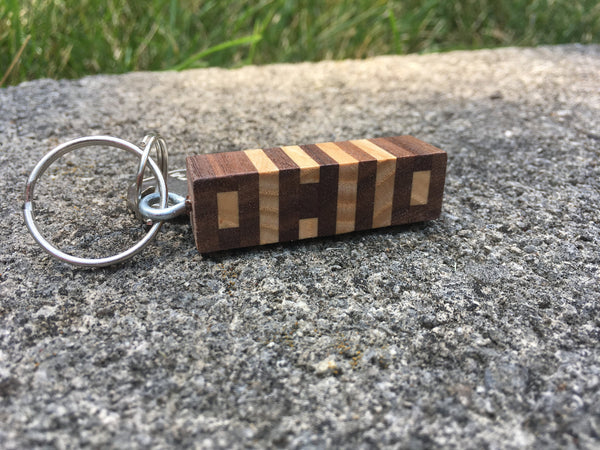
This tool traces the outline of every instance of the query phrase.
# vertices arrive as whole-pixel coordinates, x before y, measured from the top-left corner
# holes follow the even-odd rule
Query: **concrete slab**
[[[0,442],[2,448],[89,446],[123,448],[158,446],[217,448],[270,447],[326,447],[591,448],[600,445],[600,47],[575,45],[378,58],[354,61],[89,77],[70,81],[39,80],[0,90]],[[200,256],[195,249],[188,223],[168,224],[148,251],[119,267],[94,270],[76,269],[47,257],[27,233],[21,213],[26,176],[43,154],[61,141],[89,134],[110,134],[135,142],[149,129],[158,129],[171,145],[171,167],[182,167],[188,154],[403,134],[411,134],[449,152],[449,164],[443,216],[435,222],[297,243]],[[64,248],[86,254],[102,254],[133,242],[142,231],[125,206],[125,189],[135,170],[135,160],[124,154],[100,151],[63,161],[38,188],[43,230]]]

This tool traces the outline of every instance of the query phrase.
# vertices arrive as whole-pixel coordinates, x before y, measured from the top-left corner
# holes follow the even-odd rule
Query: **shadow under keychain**
[[[349,232],[431,220],[440,216],[446,171],[447,153],[411,136],[365,139],[198,155],[187,157],[185,170],[168,171],[168,156],[166,143],[157,133],[145,136],[140,146],[114,137],[93,136],[76,139],[58,146],[51,151],[35,166],[27,181],[24,208],[25,223],[39,245],[56,258],[75,265],[91,267],[100,267],[119,263],[139,253],[157,234],[163,222],[184,215],[189,215],[197,248],[202,253],[340,234]],[[81,148],[102,145],[121,149],[138,156],[140,160],[135,181],[128,193],[128,205],[141,220],[151,226],[147,234],[134,246],[117,255],[94,259],[82,258],[66,254],[49,243],[39,232],[34,219],[34,190],[37,180],[58,159],[68,153]],[[148,165],[153,178],[143,179]],[[152,150],[156,150],[156,161],[149,157]]]

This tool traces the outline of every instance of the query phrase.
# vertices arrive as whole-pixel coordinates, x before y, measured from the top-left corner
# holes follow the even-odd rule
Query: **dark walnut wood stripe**
[[[208,155],[199,155],[186,158],[186,175],[188,182],[188,186],[189,200],[191,204],[190,215],[193,233],[197,248],[201,253],[206,252],[214,251],[219,249],[217,205],[217,179],[208,160]]]
[[[188,157],[187,172],[191,210],[191,219],[195,240],[200,253],[321,236],[325,236],[389,225],[396,225],[433,219],[439,216],[441,209],[447,159],[446,152],[410,136],[391,137],[252,150]]]
[[[402,136],[388,137],[384,139],[392,142],[406,150],[416,155],[422,155],[445,154],[444,151],[432,145],[417,139],[412,136],[406,135]]]
[[[308,217],[318,217],[318,236],[326,236],[336,234],[336,224],[337,208],[338,190],[339,164],[316,145],[302,145],[301,147],[310,158],[320,165],[320,179],[317,185],[316,196],[307,199],[307,203],[313,202],[315,205],[314,211],[317,213]]]
[[[294,240],[298,239],[300,214],[298,208],[298,199],[300,188],[300,169],[281,148],[272,148],[264,150],[266,154],[277,167],[279,170],[279,241],[281,242]]]

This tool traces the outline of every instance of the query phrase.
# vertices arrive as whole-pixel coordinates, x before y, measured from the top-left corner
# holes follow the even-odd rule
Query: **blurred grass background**
[[[97,73],[119,73],[137,70],[157,70],[212,66],[234,67],[239,65],[366,57],[383,54],[395,54],[516,45],[521,46],[578,42],[583,43],[600,43],[600,2],[596,0],[320,0],[146,0],[0,0],[0,86],[42,77],[71,78]]]

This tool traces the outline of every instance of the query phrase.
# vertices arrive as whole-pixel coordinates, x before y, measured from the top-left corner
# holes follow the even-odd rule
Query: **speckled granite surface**
[[[598,448],[600,441],[600,47],[568,46],[536,49],[508,49],[324,63],[91,77],[73,81],[34,81],[0,91],[0,448],[158,447],[239,448],[255,447],[540,448]],[[86,134],[112,134],[134,142],[150,129],[159,129],[171,145],[171,167],[182,167],[187,154],[409,133],[444,149],[450,154],[443,216],[435,222],[306,242],[199,256],[187,223],[168,224],[147,252],[116,268],[82,271],[46,257],[26,231],[20,211],[26,177],[37,160],[57,143]],[[102,254],[133,241],[143,231],[126,209],[123,190],[131,180],[136,161],[124,155],[103,151],[85,154],[51,170],[39,201],[44,232],[64,248],[86,254]]]

